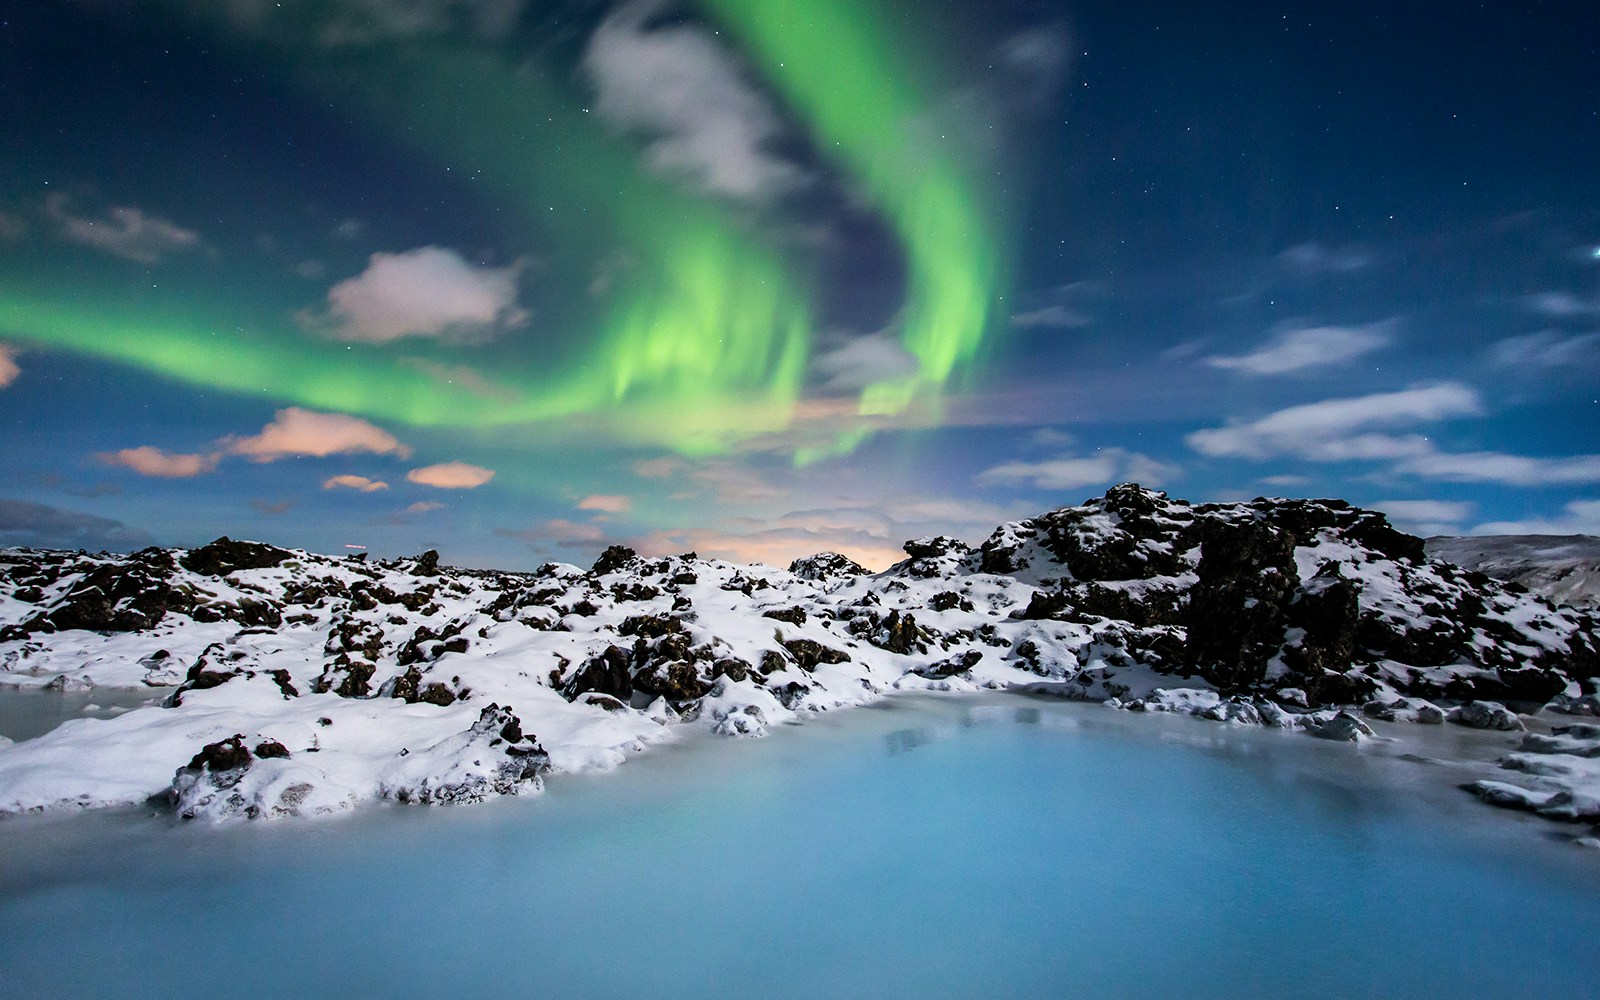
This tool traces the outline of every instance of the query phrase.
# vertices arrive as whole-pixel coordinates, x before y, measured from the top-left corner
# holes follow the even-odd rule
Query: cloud
[[[27,235],[28,227],[25,221],[20,217],[0,212],[0,242],[17,242],[21,240]]]
[[[1474,514],[1476,504],[1464,501],[1414,500],[1387,500],[1365,505],[1384,513],[1401,530],[1423,537],[1458,533],[1462,524]]]
[[[433,501],[419,501],[413,503],[406,507],[404,513],[413,515],[427,513],[446,508],[446,504]]]
[[[515,26],[526,6],[526,0],[297,0],[220,0],[236,27],[256,33],[270,34],[280,29],[280,23],[301,23],[300,19],[310,17],[317,43],[326,47],[350,47],[426,39],[460,31],[493,40],[503,38]],[[193,0],[197,6],[219,5],[219,0]],[[295,17],[289,18],[284,8],[292,8]]]
[[[20,376],[21,370],[16,360],[19,353],[18,349],[10,345],[0,344],[0,388],[8,387]]]
[[[1057,304],[1011,316],[1010,321],[1013,326],[1028,328],[1055,328],[1060,329],[1088,327],[1094,322],[1085,314],[1069,306]]]
[[[766,201],[804,184],[807,174],[768,149],[781,134],[780,124],[768,101],[747,82],[733,56],[701,29],[679,25],[646,29],[658,3],[632,3],[605,20],[593,35],[583,63],[597,90],[597,112],[618,126],[654,137],[646,153],[652,168],[681,176],[703,191],[747,201]]]
[[[1397,467],[1400,471],[1438,480],[1457,482],[1489,482],[1517,486],[1536,486],[1600,482],[1600,455],[1585,455],[1554,457],[1532,457],[1493,452],[1473,452],[1469,453],[1432,453],[1419,455],[1403,462]]]
[[[335,284],[329,291],[325,309],[301,311],[300,319],[308,328],[338,340],[365,343],[385,343],[405,337],[431,337],[454,342],[480,341],[528,323],[528,312],[517,305],[519,264],[499,269],[473,265],[454,251],[441,247],[427,246],[400,253],[373,253],[364,273]]]
[[[1375,261],[1371,253],[1358,247],[1327,248],[1316,242],[1307,242],[1290,247],[1278,255],[1278,261],[1285,268],[1307,277],[1335,274],[1351,274],[1369,267]]]
[[[596,495],[585,496],[577,505],[577,509],[615,514],[628,512],[631,508],[631,501],[628,496],[618,495]]]
[[[827,537],[789,529],[771,530],[748,534],[727,533],[706,529],[659,530],[643,537],[627,539],[627,543],[642,555],[657,557],[693,551],[704,558],[715,558],[743,564],[759,563],[777,567],[786,566],[795,559],[825,551],[839,552],[872,570],[882,569],[904,558],[905,554],[899,545],[883,541],[863,541],[840,537]]]
[[[1158,486],[1179,473],[1176,468],[1159,462],[1145,455],[1113,448],[1100,451],[1093,456],[1081,457],[1064,456],[1037,462],[1008,462],[989,468],[978,475],[977,481],[984,486],[1018,485],[1047,490],[1070,490],[1122,481],[1135,481],[1147,486]]]
[[[155,542],[146,532],[127,527],[123,522],[20,500],[0,499],[0,545],[45,548],[127,551],[151,545]]]
[[[200,245],[200,234],[133,207],[113,207],[105,217],[99,219],[74,214],[70,198],[63,194],[53,194],[46,201],[46,212],[57,224],[60,235],[68,240],[113,254],[138,263],[153,264],[172,253],[194,249]]]
[[[365,493],[387,490],[389,487],[387,483],[352,474],[344,474],[331,477],[324,482],[322,486],[323,490],[344,489],[356,490]]]
[[[437,488],[452,489],[473,489],[490,481],[496,475],[493,470],[458,461],[453,461],[410,470],[405,477],[408,481]]]
[[[371,453],[396,455],[401,458],[408,458],[412,451],[387,432],[361,419],[344,414],[322,413],[295,407],[290,407],[276,412],[274,421],[265,426],[259,434],[244,438],[225,438],[221,443],[226,453],[247,457],[257,462],[270,462],[289,457],[324,457],[337,454]]]
[[[1527,297],[1524,304],[1532,311],[1555,319],[1582,319],[1600,317],[1600,295],[1592,299],[1587,299],[1565,292],[1546,292]]]
[[[897,338],[886,332],[851,338],[833,349],[817,353],[812,362],[812,370],[821,380],[820,389],[825,392],[854,393],[876,383],[914,374],[919,368],[919,361],[901,346]]]
[[[266,516],[281,516],[296,506],[297,501],[293,500],[269,501],[258,498],[249,500],[249,507]]]
[[[1565,504],[1561,515],[1554,518],[1535,518],[1516,521],[1491,522],[1475,526],[1470,533],[1474,535],[1493,535],[1497,534],[1600,535],[1600,500],[1576,500]]]
[[[221,457],[221,453],[199,454],[170,453],[151,446],[141,446],[107,453],[102,453],[96,457],[105,464],[125,467],[145,476],[161,478],[191,478],[211,472],[215,469]]]
[[[577,547],[591,545],[606,538],[604,528],[594,523],[577,522],[566,519],[551,519],[529,528],[521,529],[495,528],[493,533],[498,536],[519,539],[531,545],[553,544],[559,547]]]
[[[1279,375],[1342,364],[1385,347],[1392,342],[1394,321],[1390,320],[1361,326],[1349,327],[1330,326],[1294,328],[1279,332],[1254,351],[1238,356],[1211,356],[1203,359],[1208,366],[1260,376]]]
[[[1514,370],[1532,368],[1555,369],[1570,369],[1592,368],[1600,364],[1600,333],[1568,335],[1556,331],[1547,330],[1538,333],[1504,339],[1491,346],[1488,358],[1498,367]]]
[[[1250,422],[1192,432],[1184,439],[1192,449],[1207,456],[1258,459],[1289,456],[1320,462],[1397,459],[1430,454],[1434,448],[1426,438],[1415,434],[1399,437],[1376,431],[1454,417],[1479,415],[1484,411],[1476,391],[1459,383],[1442,383],[1394,392],[1331,400],[1288,408]]]
[[[1014,327],[1025,328],[1068,329],[1092,326],[1095,321],[1082,306],[1085,300],[1099,299],[1105,296],[1106,290],[1099,282],[1080,280],[1058,286],[1042,297],[1048,300],[1042,307],[1012,315],[1009,320]]]
[[[640,461],[634,464],[633,471],[638,477],[655,479],[670,478],[686,470],[689,466],[683,460],[675,457],[667,456],[659,458]]]

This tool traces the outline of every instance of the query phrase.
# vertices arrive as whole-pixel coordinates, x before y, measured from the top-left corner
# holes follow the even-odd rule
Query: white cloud
[[[46,201],[46,212],[57,225],[58,231],[63,238],[143,264],[153,264],[172,253],[197,248],[200,244],[199,234],[135,207],[113,207],[105,217],[97,218],[75,214],[69,198],[63,194],[53,194]]]
[[[450,249],[428,246],[400,253],[374,253],[364,273],[335,284],[328,292],[326,309],[301,313],[302,320],[310,328],[340,340],[380,344],[409,336],[430,337],[458,341],[484,340],[508,329],[527,324],[528,313],[517,305],[519,266],[495,268],[475,266]]]
[[[1441,420],[1451,417],[1480,415],[1483,409],[1476,391],[1459,383],[1445,383],[1353,398],[1330,400],[1283,409],[1254,421],[1192,432],[1184,439],[1194,450],[1212,457],[1240,457],[1260,460],[1287,455],[1320,462],[1397,459],[1428,454],[1434,450],[1427,438],[1417,435],[1395,436],[1378,430]]]
[[[832,350],[820,352],[812,360],[812,369],[822,381],[820,388],[827,392],[856,392],[878,382],[915,374],[918,369],[918,360],[903,348],[892,335],[885,332],[852,338]]]
[[[1531,368],[1562,369],[1593,367],[1600,363],[1600,333],[1569,335],[1547,329],[1538,333],[1501,340],[1490,348],[1489,357],[1496,366],[1514,370]]]
[[[368,493],[386,490],[390,487],[387,483],[352,474],[332,476],[321,485],[324,490],[347,489]]]
[[[1357,247],[1328,248],[1314,241],[1293,246],[1279,254],[1278,260],[1284,267],[1306,276],[1317,276],[1331,274],[1350,274],[1364,269],[1373,263],[1373,257],[1369,252]]]
[[[1393,340],[1394,321],[1390,320],[1362,326],[1348,327],[1331,326],[1294,328],[1279,332],[1254,351],[1238,356],[1211,356],[1203,360],[1208,366],[1260,376],[1280,375],[1345,363],[1385,347]]]
[[[1387,515],[1392,523],[1406,532],[1424,537],[1458,533],[1462,524],[1473,516],[1476,505],[1470,502],[1429,500],[1387,500],[1365,505]]]
[[[406,477],[408,481],[437,488],[450,489],[473,489],[490,481],[495,475],[494,470],[458,461],[453,461],[410,470]]]
[[[594,33],[583,63],[597,89],[597,111],[616,125],[654,136],[646,154],[655,169],[684,176],[702,190],[742,200],[765,200],[793,189],[806,181],[805,173],[767,148],[782,130],[769,102],[745,80],[734,57],[703,30],[684,26],[645,28],[658,3],[632,3],[606,19]]]
[[[17,348],[6,344],[0,344],[0,388],[8,387],[20,376],[21,370],[16,360],[19,352]]]
[[[1529,296],[1526,300],[1527,307],[1540,314],[1559,319],[1586,318],[1600,317],[1600,295],[1590,300],[1565,292],[1547,292]]]
[[[329,455],[358,453],[391,454],[406,458],[412,451],[387,432],[361,419],[343,414],[324,413],[291,407],[276,412],[274,421],[265,426],[260,433],[252,437],[223,439],[221,444],[227,453],[247,457],[257,462],[269,462],[289,457],[324,457]]]
[[[1082,457],[1063,456],[1038,462],[1008,462],[989,468],[978,475],[977,480],[982,486],[1023,485],[1046,490],[1067,490],[1106,485],[1122,481],[1135,481],[1147,486],[1158,486],[1179,473],[1177,469],[1144,455],[1113,448],[1103,450],[1092,456]]]
[[[1476,535],[1523,534],[1574,535],[1600,535],[1600,500],[1577,500],[1566,504],[1561,514],[1554,518],[1533,518],[1524,520],[1491,522],[1475,526],[1470,533]]]
[[[1428,453],[1411,458],[1398,465],[1399,471],[1439,480],[1458,482],[1489,482],[1517,486],[1535,486],[1600,482],[1600,455],[1584,455],[1553,457],[1532,457],[1493,452],[1474,452],[1470,453]]]
[[[151,446],[141,446],[98,455],[99,460],[106,464],[124,467],[148,477],[165,478],[192,478],[213,471],[221,457],[220,453],[202,454],[184,454],[170,453]]]

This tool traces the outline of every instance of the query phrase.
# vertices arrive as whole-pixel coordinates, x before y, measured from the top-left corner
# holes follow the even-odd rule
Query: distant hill
[[[1556,536],[1544,535],[1509,535],[1474,537],[1433,537],[1425,541],[1428,556],[1481,572],[1500,581],[1518,583],[1556,602],[1584,608],[1600,608],[1600,537],[1581,535]]]

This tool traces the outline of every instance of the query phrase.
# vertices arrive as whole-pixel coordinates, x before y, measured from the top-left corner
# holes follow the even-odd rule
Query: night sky
[[[830,549],[882,568],[907,538],[942,532],[977,541],[1001,521],[1077,502],[1129,479],[1195,500],[1330,495],[1378,508],[1415,533],[1600,533],[1600,26],[1593,0],[1305,4],[980,0],[144,0],[61,1],[0,6],[0,544],[99,549],[196,544],[224,534],[325,551],[441,552],[447,562],[518,569],[554,560],[587,564],[605,544],[773,563]]]

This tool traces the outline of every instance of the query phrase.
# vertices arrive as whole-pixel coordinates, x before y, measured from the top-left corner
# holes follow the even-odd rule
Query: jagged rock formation
[[[0,555],[0,680],[171,688],[165,704],[0,751],[0,812],[133,801],[164,790],[184,815],[265,817],[337,811],[365,798],[447,803],[534,787],[542,770],[612,765],[677,723],[699,723],[725,735],[750,736],[797,715],[870,701],[893,689],[1026,688],[1138,710],[1179,710],[1223,721],[1283,726],[1342,741],[1369,738],[1367,719],[1499,726],[1541,706],[1592,713],[1600,693],[1600,631],[1592,614],[1426,557],[1422,541],[1395,530],[1382,515],[1328,499],[1196,505],[1128,484],[1088,503],[1000,526],[977,547],[944,536],[907,542],[905,560],[877,575],[834,553],[797,560],[787,571],[683,556],[652,559],[613,545],[588,570],[553,563],[526,575],[442,567],[436,553],[395,561],[340,559],[225,539],[185,553],[154,550],[119,556],[9,550]],[[149,752],[121,761],[107,748],[142,741]],[[537,744],[505,734],[527,721],[542,735]]]

